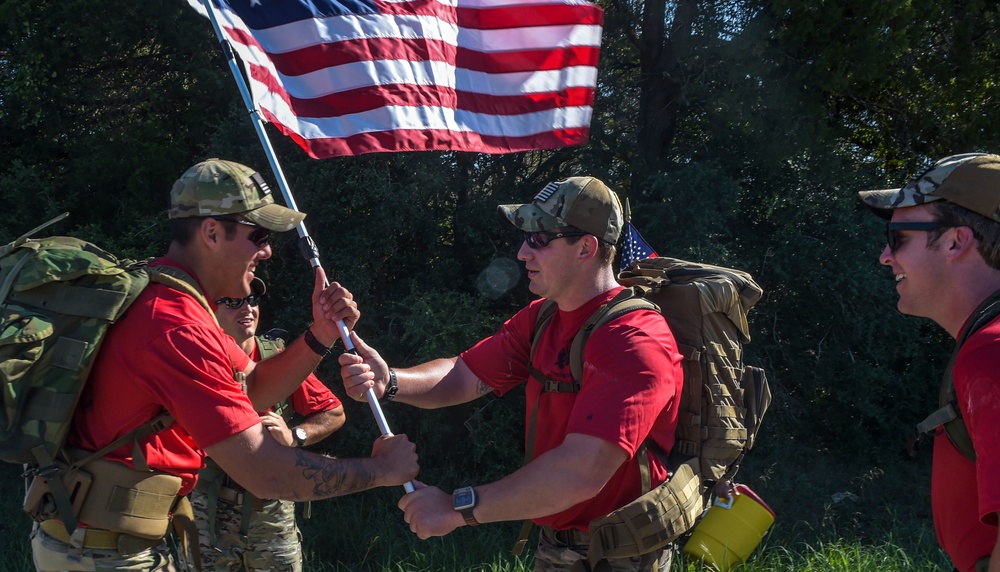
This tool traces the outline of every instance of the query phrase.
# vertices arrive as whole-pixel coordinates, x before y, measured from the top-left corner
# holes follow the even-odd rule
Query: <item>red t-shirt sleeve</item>
[[[471,348],[460,354],[461,359],[480,380],[494,388],[496,394],[500,396],[523,383],[529,376],[528,364],[531,345],[531,335],[534,329],[542,300],[535,300],[506,321],[495,334],[482,340]]]
[[[291,399],[294,410],[301,415],[306,416],[319,412],[335,409],[341,405],[340,401],[320,379],[311,373],[291,395]]]
[[[241,372],[248,365],[249,359],[230,338],[211,328],[189,325],[171,330],[151,343],[142,359],[161,363],[162,367],[151,368],[169,373],[171,380],[147,385],[149,389],[202,449],[258,424],[259,418],[239,383],[234,380],[232,367]],[[214,339],[219,343],[205,343]]]

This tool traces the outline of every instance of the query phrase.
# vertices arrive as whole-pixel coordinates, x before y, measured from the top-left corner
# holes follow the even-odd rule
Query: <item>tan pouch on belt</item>
[[[80,520],[93,527],[125,533],[144,538],[152,539],[163,538],[167,533],[170,520],[170,514],[177,500],[182,481],[181,477],[157,472],[139,472],[119,462],[98,459],[84,466],[93,478],[89,493],[79,514]]]
[[[123,533],[151,540],[163,538],[168,530],[171,512],[177,500],[182,481],[180,477],[159,472],[135,470],[121,463],[100,458],[89,462],[80,468],[66,470],[62,478],[71,494],[70,500],[78,520],[94,528]],[[58,517],[47,483],[37,475],[32,482],[25,499],[25,510],[40,521]],[[88,451],[67,449],[70,464],[93,454]]]

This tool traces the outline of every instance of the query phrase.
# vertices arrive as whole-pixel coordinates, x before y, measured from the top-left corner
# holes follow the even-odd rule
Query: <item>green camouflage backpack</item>
[[[659,311],[667,321],[683,356],[684,379],[674,446],[668,460],[672,478],[651,490],[647,455],[661,453],[652,442],[643,443],[638,453],[644,494],[633,502],[590,523],[591,542],[587,560],[592,570],[603,558],[627,558],[658,550],[695,527],[716,484],[734,477],[746,452],[753,446],[763,417],[772,399],[764,370],[743,363],[743,344],[750,342],[747,314],[762,295],[762,289],[743,271],[657,256],[635,262],[617,278],[628,288],[590,316],[571,344],[569,361],[574,383],[560,383],[546,379],[533,369],[532,375],[543,384],[543,391],[579,392],[583,368],[583,348],[592,332],[623,313],[645,308]],[[541,308],[533,338],[532,355],[557,306],[548,300]],[[534,414],[529,422],[529,444],[534,430]]]
[[[164,266],[149,267],[146,261],[121,260],[87,241],[65,236],[33,239],[29,237],[67,216],[67,212],[0,248],[0,380],[3,386],[3,407],[0,411],[0,460],[31,466],[25,476],[41,476],[49,487],[56,510],[71,534],[76,525],[72,496],[58,476],[67,471],[67,461],[60,456],[72,417],[108,327],[121,317],[151,280],[188,293],[211,309],[191,278],[178,269]],[[79,467],[119,447],[167,426],[173,421],[166,412],[72,466]]]

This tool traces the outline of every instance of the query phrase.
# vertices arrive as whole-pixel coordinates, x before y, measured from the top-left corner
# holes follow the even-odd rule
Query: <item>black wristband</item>
[[[308,347],[315,353],[321,357],[325,357],[331,353],[331,349],[321,344],[311,331],[311,328],[307,328],[303,336],[303,338]]]
[[[386,403],[393,400],[398,390],[397,377],[395,371],[391,368],[389,368],[389,381],[383,395],[379,400],[380,403]]]

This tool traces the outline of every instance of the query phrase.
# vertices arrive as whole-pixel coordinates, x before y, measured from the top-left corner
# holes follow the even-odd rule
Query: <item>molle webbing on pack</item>
[[[591,541],[587,551],[592,570],[601,559],[629,558],[662,548],[694,527],[706,507],[702,491],[697,458],[690,458],[672,470],[670,480],[659,486],[647,491],[634,501],[590,523]]]
[[[618,277],[623,284],[648,288],[647,296],[661,307],[661,312],[668,321],[684,359],[682,363],[685,377],[674,452],[697,457],[701,460],[701,478],[708,483],[707,490],[716,482],[733,478],[745,451],[752,447],[762,418],[771,401],[771,392],[762,369],[743,364],[743,344],[751,341],[747,313],[762,296],[762,290],[747,273],[739,270],[661,257],[637,261]]]

